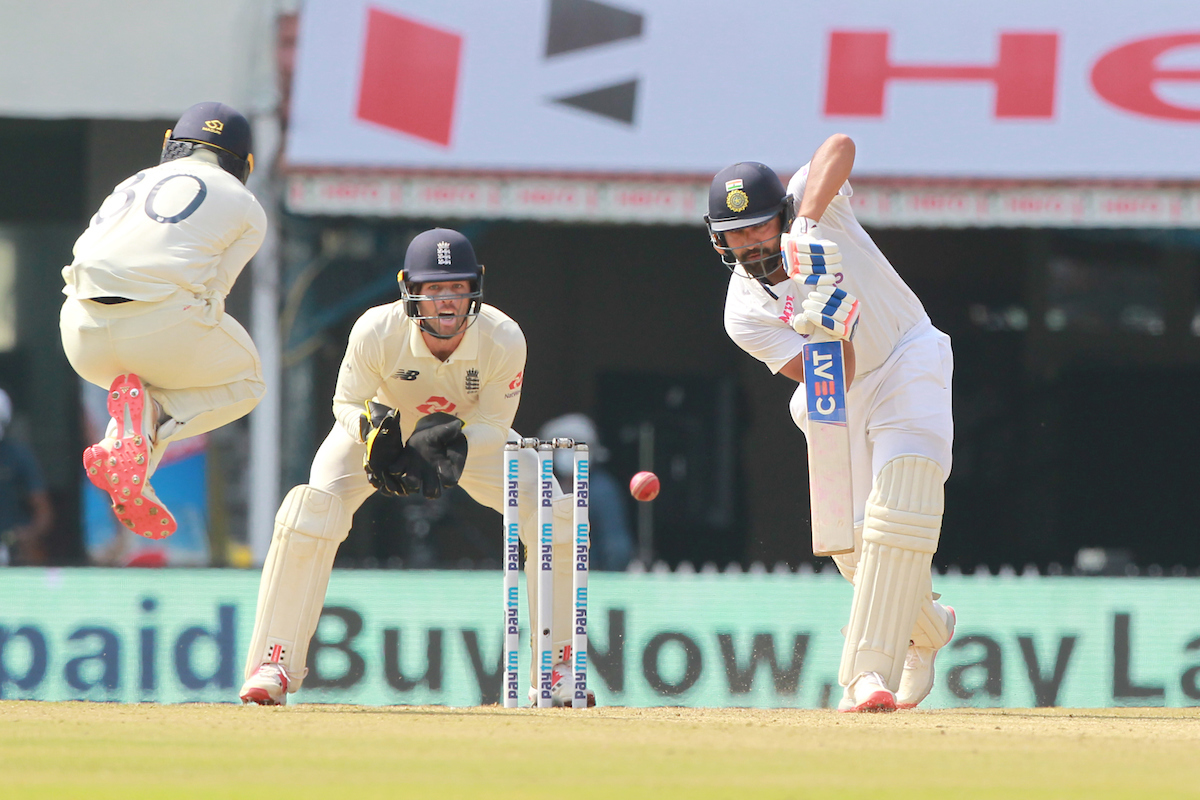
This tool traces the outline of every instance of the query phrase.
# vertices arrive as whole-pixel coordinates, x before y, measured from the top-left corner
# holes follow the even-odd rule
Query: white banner
[[[622,0],[616,5],[588,0],[308,0],[303,7],[287,156],[292,168],[402,168],[513,172],[706,175],[737,159],[760,159],[784,173],[799,167],[830,132],[847,132],[858,142],[857,176],[1043,179],[1200,179],[1200,4],[1192,0],[1102,0],[1083,6],[1071,0],[1017,0],[990,4],[929,0],[867,0],[833,4],[791,0]]]
[[[117,2],[31,2],[27,0],[0,0],[0,116],[42,118],[173,119],[193,103],[212,100],[225,102],[248,115],[269,111],[277,101],[273,69],[276,18],[283,0],[207,0],[201,5],[155,0],[121,0]]]

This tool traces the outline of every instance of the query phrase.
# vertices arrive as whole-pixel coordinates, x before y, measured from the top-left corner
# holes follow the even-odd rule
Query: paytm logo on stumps
[[[515,456],[506,459],[506,504],[511,507],[515,508],[518,506],[519,494],[519,462]]]
[[[506,559],[509,563],[508,567],[515,570],[519,568],[520,553],[519,534],[519,522],[511,522],[507,528],[506,551]]]
[[[552,696],[552,689],[551,691],[553,669],[552,654],[551,650],[545,650],[541,652],[540,671],[540,697],[550,700]]]
[[[803,349],[807,405],[807,409],[810,421],[845,425],[847,420],[846,409],[844,368],[841,341],[807,343]]]
[[[554,478],[553,471],[553,462],[549,457],[541,461],[540,490],[540,503],[543,507],[552,505],[553,497],[553,490],[552,490]]]
[[[575,505],[581,507],[587,507],[589,499],[589,460],[586,458],[580,458],[577,463],[575,493]]]

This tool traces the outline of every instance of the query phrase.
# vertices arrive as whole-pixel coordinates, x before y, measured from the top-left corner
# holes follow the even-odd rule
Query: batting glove
[[[836,279],[832,272],[841,261],[842,257],[836,244],[829,240],[820,238],[820,232],[816,222],[801,216],[793,223],[791,232],[781,235],[781,250],[788,276],[800,283],[810,286],[823,286],[833,284]]]
[[[832,335],[840,339],[848,340],[852,338],[858,321],[860,306],[858,298],[843,289],[828,285],[818,285],[802,303],[803,313],[793,320],[793,327],[800,333],[797,321],[802,319],[813,326],[826,330]]]

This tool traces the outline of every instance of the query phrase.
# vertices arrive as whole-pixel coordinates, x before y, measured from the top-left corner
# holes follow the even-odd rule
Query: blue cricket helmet
[[[191,154],[198,146],[216,153],[221,168],[238,178],[242,183],[246,182],[253,169],[251,126],[246,117],[231,107],[220,102],[202,102],[192,106],[184,112],[174,127],[166,132],[160,163],[165,163]]]
[[[781,223],[781,233],[789,230],[796,214],[796,204],[775,172],[762,163],[750,161],[735,163],[717,173],[710,184],[708,211],[704,218],[713,246],[720,254],[726,266],[733,269],[739,264],[725,238],[725,232],[758,225],[778,216]],[[751,276],[760,277],[770,273],[781,263],[777,253],[742,263]]]
[[[397,274],[407,317],[417,321],[425,331],[438,338],[452,338],[475,321],[482,306],[484,266],[478,263],[473,247],[467,237],[454,229],[436,228],[418,234],[410,243],[406,252],[403,269]],[[440,315],[421,315],[418,302],[433,300],[434,296],[418,294],[416,287],[428,282],[469,281],[471,291],[463,296],[470,300],[467,311],[457,317],[465,321],[451,334],[442,334],[425,322]]]

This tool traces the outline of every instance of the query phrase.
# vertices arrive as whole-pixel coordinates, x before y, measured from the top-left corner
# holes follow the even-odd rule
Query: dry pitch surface
[[[352,798],[530,798],[630,800],[637,798],[970,798],[1200,798],[1200,709],[1080,709],[911,711],[885,715],[847,715],[829,711],[667,708],[567,710],[296,705],[283,709],[231,705],[133,705],[2,701],[0,705],[0,796],[7,798]]]

